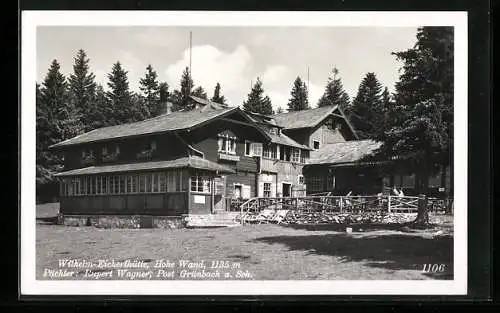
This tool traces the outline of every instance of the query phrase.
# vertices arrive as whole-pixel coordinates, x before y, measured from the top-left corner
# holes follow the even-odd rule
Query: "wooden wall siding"
[[[309,147],[314,147],[313,145],[313,141],[319,141],[320,143],[320,149],[324,144],[328,144],[347,141],[345,139],[339,131],[330,129],[325,125],[322,125],[313,131],[310,136],[309,141]]]
[[[143,147],[153,140],[156,142],[156,150],[149,160],[170,160],[188,155],[187,147],[176,136],[169,134],[163,134],[159,135],[155,135],[111,141],[107,143],[102,142],[73,147],[69,147],[65,152],[65,170],[90,166],[81,164],[81,157],[83,149],[92,149],[95,157],[95,165],[103,164],[126,163],[138,161],[146,161],[149,159],[137,159],[137,153],[141,151]],[[108,145],[108,149],[114,149],[114,144],[119,144],[120,152],[116,160],[105,162],[102,159],[102,148]]]
[[[255,197],[257,193],[256,187],[257,181],[257,177],[256,173],[239,171],[235,174],[231,174],[226,176],[226,194],[228,198],[232,197],[234,190],[234,184],[239,184],[246,185],[250,186],[250,197]]]
[[[61,197],[60,202],[60,212],[67,215],[76,214],[128,214],[132,215],[139,214],[150,215],[169,216],[187,214],[187,192],[180,192],[178,193],[156,194],[108,196],[87,196]]]
[[[284,162],[278,162],[277,183],[277,189],[278,195],[283,195],[282,184],[284,183],[288,183],[292,184],[292,190],[297,190],[305,188],[302,184],[298,185],[298,175],[301,175],[303,172],[303,165],[294,163]]]
[[[257,172],[258,168],[258,161],[256,158],[245,156],[245,144],[244,142],[245,138],[240,138],[236,145],[236,155],[239,156],[239,161],[235,161],[219,160],[218,153],[218,139],[216,134],[204,138],[193,144],[194,148],[203,152],[204,152],[204,157],[209,160],[220,163],[239,171],[244,171]]]
[[[191,200],[191,204],[189,210],[189,214],[211,214],[211,208],[212,204],[211,195],[209,194],[203,194],[191,192],[190,198]],[[197,203],[196,198],[200,199],[204,199],[204,203]]]

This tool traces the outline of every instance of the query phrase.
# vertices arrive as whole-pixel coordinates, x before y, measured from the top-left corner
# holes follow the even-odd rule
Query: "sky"
[[[80,48],[85,50],[90,60],[90,70],[95,74],[97,82],[107,89],[107,74],[118,60],[127,71],[131,90],[139,91],[139,79],[144,76],[147,64],[151,64],[158,74],[159,81],[167,81],[170,91],[179,88],[181,74],[184,68],[189,65],[189,32],[192,31],[192,48],[191,52],[192,76],[196,86],[201,85],[211,98],[216,83],[220,82],[223,94],[231,105],[241,105],[250,91],[251,86],[259,76],[263,82],[264,91],[271,99],[274,109],[280,107],[286,109],[293,82],[298,75],[307,83],[309,70],[309,104],[315,107],[324,90],[328,77],[332,75],[332,68],[337,67],[345,89],[351,98],[355,97],[360,83],[367,72],[374,72],[381,83],[392,92],[402,64],[390,53],[410,49],[416,41],[417,28],[401,27],[267,27],[255,26],[243,27],[229,26],[211,27],[157,26],[153,27],[137,26],[132,27],[90,26],[38,26],[37,31],[37,83],[42,82],[53,59],[58,59],[62,73],[67,76],[71,73],[75,55]]]

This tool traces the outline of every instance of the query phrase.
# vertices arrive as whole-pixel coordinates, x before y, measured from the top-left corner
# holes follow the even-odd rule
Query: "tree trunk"
[[[418,213],[416,218],[412,223],[413,225],[418,226],[428,226],[429,224],[429,218],[427,201],[427,197],[424,193],[419,195],[418,204]]]
[[[411,224],[416,227],[425,228],[429,226],[429,218],[427,194],[428,186],[428,180],[429,178],[427,165],[425,162],[419,172],[420,176],[417,180],[419,184],[419,193],[420,191],[418,202],[418,213],[416,218]]]

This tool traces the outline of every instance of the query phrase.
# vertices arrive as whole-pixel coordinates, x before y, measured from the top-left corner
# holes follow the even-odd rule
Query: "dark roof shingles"
[[[365,157],[372,155],[383,143],[371,140],[354,140],[343,142],[323,145],[319,150],[311,151],[310,155],[310,159],[307,163],[311,165],[316,164],[329,164],[350,163],[359,162]]]

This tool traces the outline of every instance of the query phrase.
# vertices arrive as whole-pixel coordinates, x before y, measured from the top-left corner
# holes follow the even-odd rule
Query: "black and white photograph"
[[[337,294],[465,294],[467,289],[467,14],[463,12],[252,12],[46,12],[24,12],[23,31],[22,157],[21,244],[21,282],[27,294]]]

